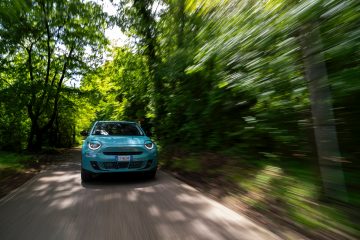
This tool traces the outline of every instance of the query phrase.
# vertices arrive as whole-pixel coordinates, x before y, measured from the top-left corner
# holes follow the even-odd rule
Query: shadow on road
[[[81,182],[81,185],[85,188],[98,189],[107,188],[111,188],[115,186],[126,186],[143,187],[147,187],[156,185],[159,181],[158,180],[159,176],[158,176],[154,179],[150,179],[146,176],[144,174],[136,173],[107,173],[105,174],[100,174],[94,177],[95,178],[88,182]]]
[[[193,188],[159,170],[155,180],[148,180],[136,174],[98,176],[92,183],[81,184],[80,175],[80,160],[79,152],[74,151],[71,161],[58,164],[37,176],[25,186],[20,189],[14,197],[0,205],[0,239],[36,239],[40,240],[57,239],[75,240],[80,239],[110,239],[132,239],[136,240],[151,239],[157,240],[166,239],[196,239],[203,240],[240,239],[244,240],[263,239],[276,239],[272,235],[256,226],[244,217],[234,213],[220,204],[207,198]]]

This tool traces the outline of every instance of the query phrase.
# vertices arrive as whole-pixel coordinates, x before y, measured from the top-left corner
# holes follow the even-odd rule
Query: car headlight
[[[88,145],[89,149],[94,150],[96,150],[100,148],[101,147],[101,143],[96,141],[92,141],[88,143]]]
[[[150,150],[154,148],[154,143],[150,141],[145,141],[145,144],[144,144],[146,148]]]

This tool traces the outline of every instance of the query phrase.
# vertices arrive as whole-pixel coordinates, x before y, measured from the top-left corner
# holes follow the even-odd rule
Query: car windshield
[[[98,123],[97,123],[93,130],[92,134],[95,135],[103,135],[108,136],[106,135],[115,136],[139,136],[143,135],[142,131],[140,129],[135,123],[117,122],[100,122]]]

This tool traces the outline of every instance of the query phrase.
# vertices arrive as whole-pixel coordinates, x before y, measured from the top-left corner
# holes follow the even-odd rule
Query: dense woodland
[[[269,159],[279,165],[288,161],[300,162],[321,169],[326,194],[338,200],[347,201],[341,169],[357,171],[346,184],[349,188],[358,179],[360,130],[359,122],[360,112],[360,63],[360,5],[358,0],[326,0],[300,1],[268,0],[264,1],[176,0],[126,0],[112,1],[117,14],[110,15],[102,9],[103,1],[59,0],[1,0],[0,8],[0,148],[9,151],[31,150],[37,151],[44,147],[69,147],[81,143],[80,131],[89,128],[95,120],[142,120],[151,130],[162,151],[183,154],[204,152],[246,159]],[[105,29],[117,25],[129,39],[121,46],[114,47],[105,36]],[[172,166],[171,158],[165,158],[164,165]],[[76,85],[69,83],[79,81]]]

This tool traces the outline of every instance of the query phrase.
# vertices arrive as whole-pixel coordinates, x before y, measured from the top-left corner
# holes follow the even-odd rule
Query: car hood
[[[150,138],[146,136],[90,136],[88,139],[88,141],[98,141],[102,143],[104,145],[115,145],[113,144],[120,145],[143,145],[146,140],[150,140]]]

